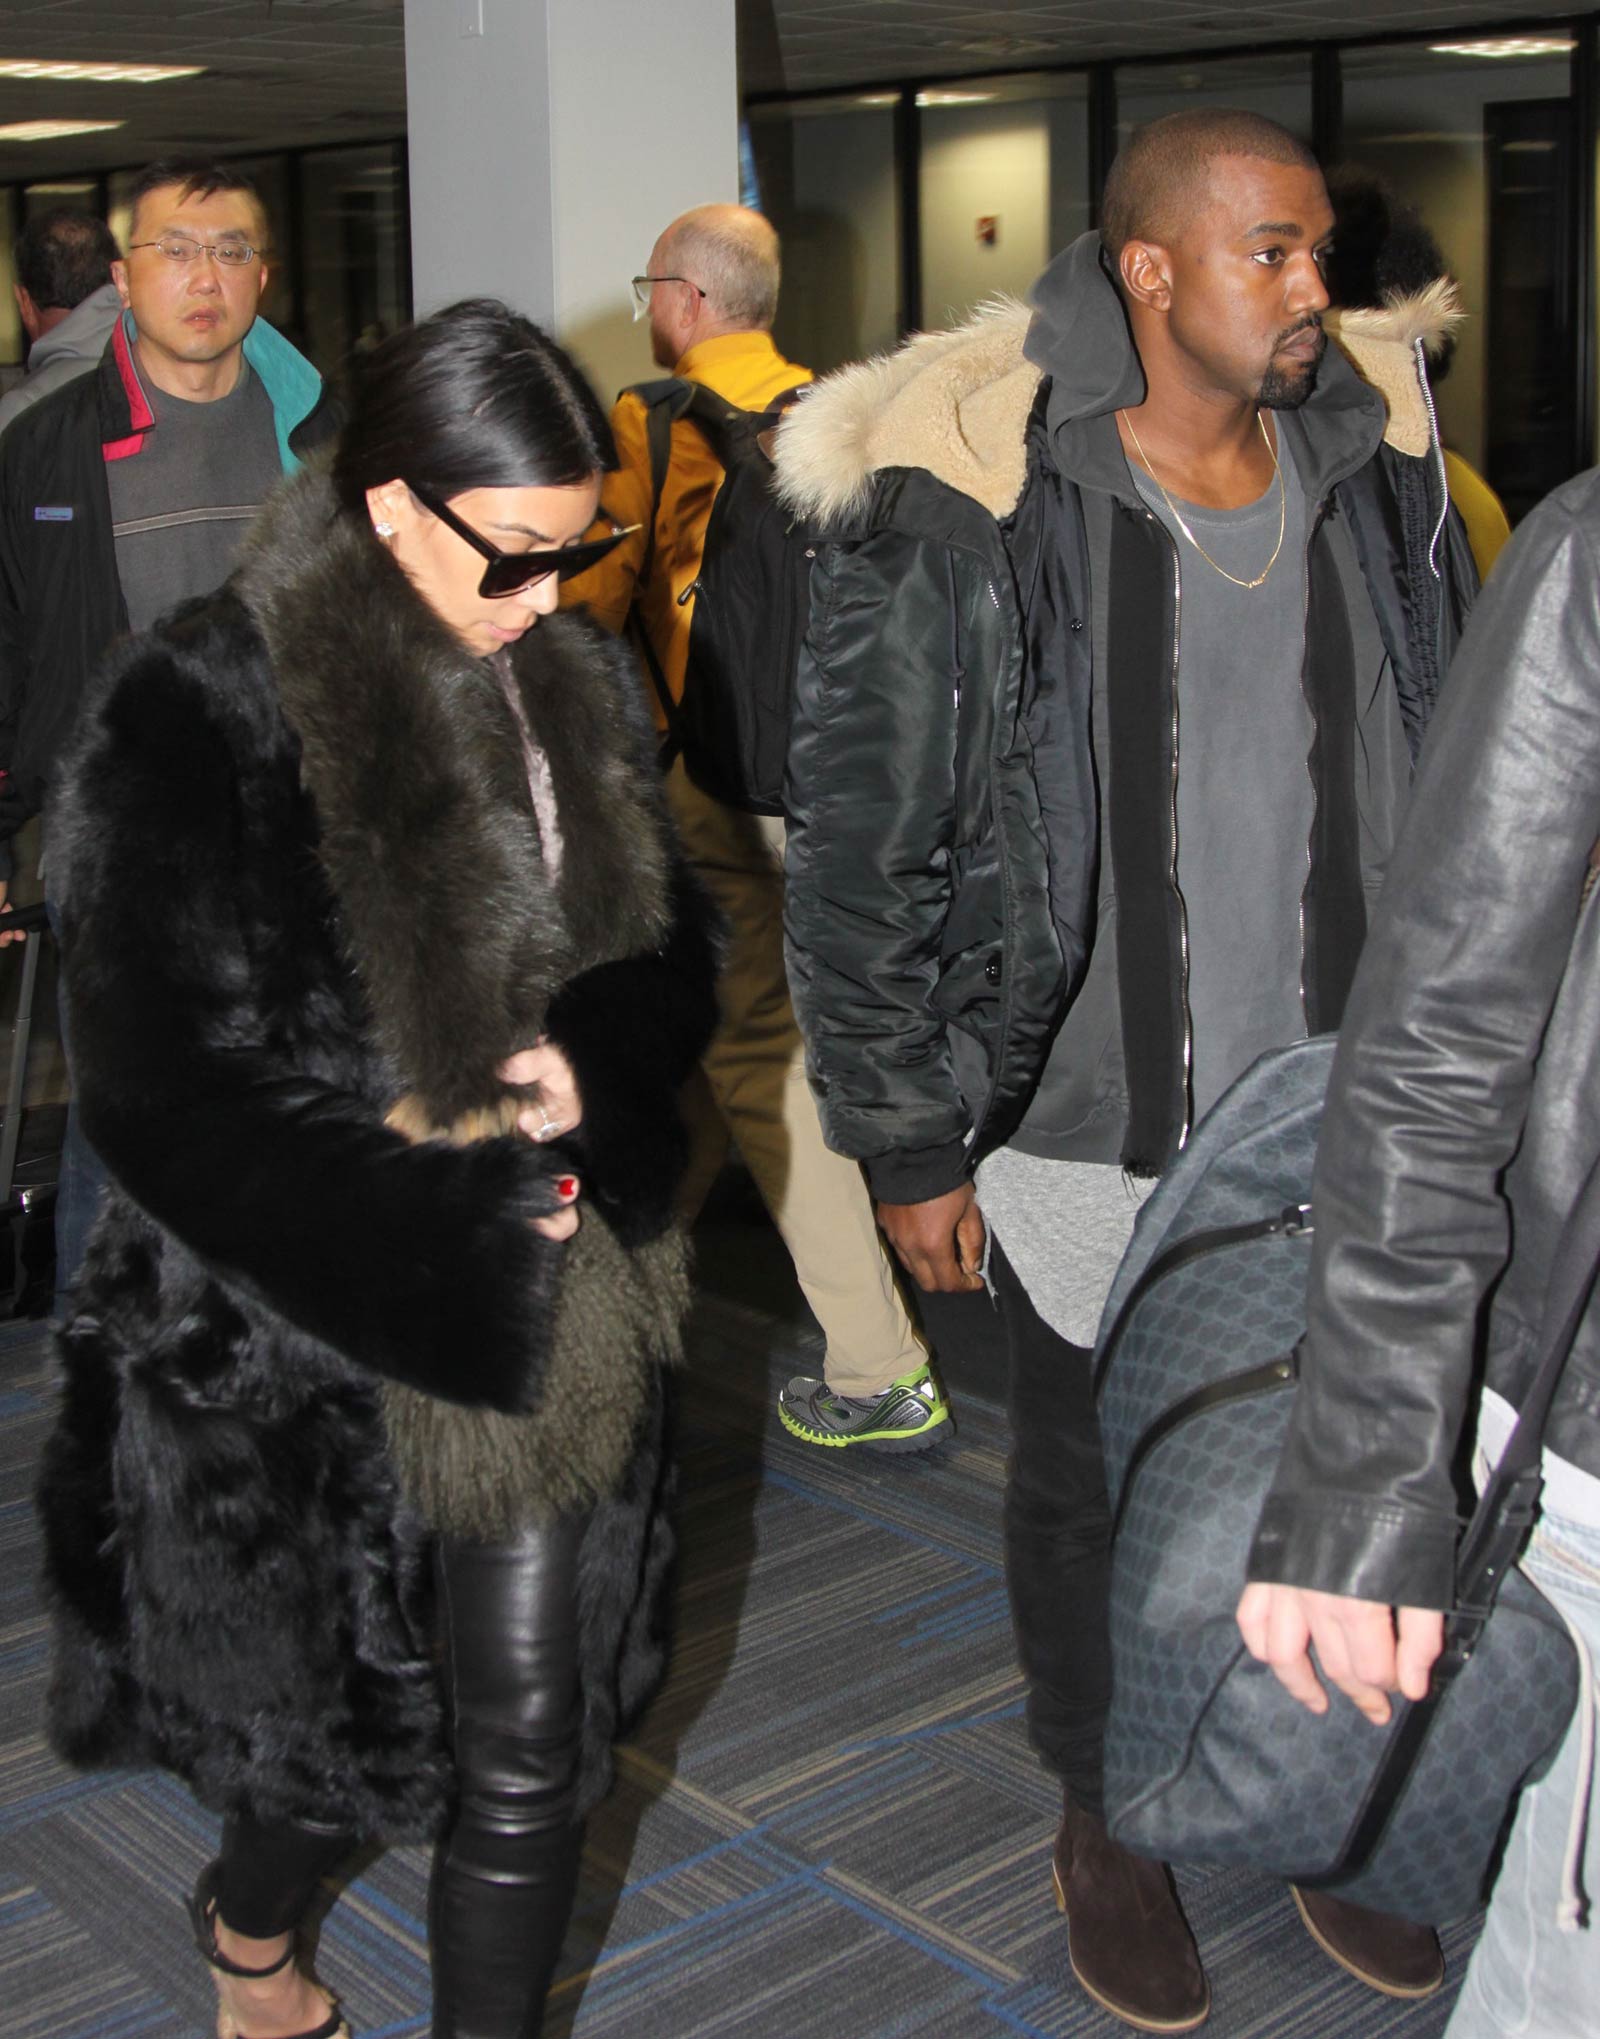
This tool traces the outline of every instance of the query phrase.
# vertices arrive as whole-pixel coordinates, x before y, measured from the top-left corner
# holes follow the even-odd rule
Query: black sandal
[[[216,1890],[221,1864],[214,1861],[202,1871],[192,1895],[184,1899],[198,1951],[214,1972],[244,1979],[263,1979],[276,1975],[294,1962],[296,1951],[294,1939],[280,1959],[257,1969],[237,1963],[221,1951],[216,1940],[214,1924],[217,1906]],[[288,2039],[351,2039],[350,2029],[334,2000],[329,2000],[329,2017],[316,2027],[293,2035]],[[226,2004],[219,2005],[218,2039],[246,2039]]]

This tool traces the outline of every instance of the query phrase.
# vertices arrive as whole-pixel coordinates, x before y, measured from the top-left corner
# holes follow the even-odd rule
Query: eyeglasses
[[[647,274],[633,277],[630,282],[634,308],[633,319],[635,323],[647,315],[650,307],[651,291],[654,285],[662,283],[682,283],[694,290],[699,298],[704,300],[708,294],[689,279],[675,275],[652,276]]]
[[[243,268],[255,260],[259,251],[247,243],[236,241],[204,243],[182,234],[171,233],[143,243],[130,244],[129,252],[144,248],[156,248],[170,261],[183,265],[191,264],[203,255],[208,255],[223,266]]]
[[[483,537],[450,509],[446,502],[430,490],[413,482],[407,484],[414,496],[443,523],[489,561],[476,590],[480,597],[495,599],[509,597],[552,574],[561,580],[577,576],[606,556],[623,540],[643,526],[613,527],[608,535],[563,547],[507,553]]]

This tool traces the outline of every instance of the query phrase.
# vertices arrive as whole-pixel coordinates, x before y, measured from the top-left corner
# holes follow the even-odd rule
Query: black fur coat
[[[666,1566],[659,1364],[673,1344],[684,1285],[670,1205],[683,1154],[674,1096],[714,1023],[709,920],[672,847],[636,677],[608,641],[571,618],[544,618],[512,652],[515,683],[552,773],[564,851],[555,880],[545,866],[516,725],[495,677],[440,626],[364,523],[336,514],[327,481],[308,473],[274,498],[230,586],[117,652],[100,681],[50,825],[75,1071],[85,1130],[114,1183],[61,1344],[66,1388],[40,1487],[55,1650],[49,1704],[54,1745],[76,1764],[155,1762],[177,1771],[215,1809],[317,1819],[385,1840],[434,1830],[450,1791],[424,1606],[425,1503],[399,1476],[389,1428],[406,1408],[529,1433],[589,1397],[588,1416],[525,1457],[526,1513],[592,1505],[580,1563],[587,1802],[605,1787],[612,1732],[654,1683],[662,1652],[653,1603]],[[570,1057],[586,1107],[579,1136],[544,1149],[516,1137],[410,1143],[384,1121],[404,1093],[439,1127],[504,1101],[495,1066],[543,1031]],[[554,1176],[582,1176],[584,1223],[571,1247],[543,1240],[527,1220],[555,1208]],[[452,1477],[470,1492],[477,1448],[469,1428]]]

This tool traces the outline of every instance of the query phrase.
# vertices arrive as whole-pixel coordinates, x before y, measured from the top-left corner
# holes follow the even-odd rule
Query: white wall
[[[1050,258],[1050,137],[1041,106],[1035,103],[929,108],[923,113],[921,182],[923,323],[940,328],[960,320],[975,305],[1000,291],[1022,296]],[[982,216],[998,217],[998,238],[992,246],[978,241],[975,224]]]
[[[659,6],[634,0],[405,0],[414,289],[419,315],[466,294],[497,294],[556,330],[607,399],[621,383],[653,374],[643,328],[632,324],[627,279],[642,271],[661,227],[693,204],[738,198],[735,0],[676,0]],[[462,26],[480,19],[484,33],[464,36]]]

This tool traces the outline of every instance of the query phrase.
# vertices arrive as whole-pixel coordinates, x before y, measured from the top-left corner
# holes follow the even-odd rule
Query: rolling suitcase
[[[54,1275],[54,1219],[66,1106],[47,1104],[24,1109],[33,1016],[43,943],[50,932],[43,904],[17,909],[7,921],[30,932],[20,957],[20,986],[12,1035],[8,1086],[0,1132],[0,1215],[4,1228],[4,1245],[0,1252],[0,1321],[42,1314],[50,1305]]]

